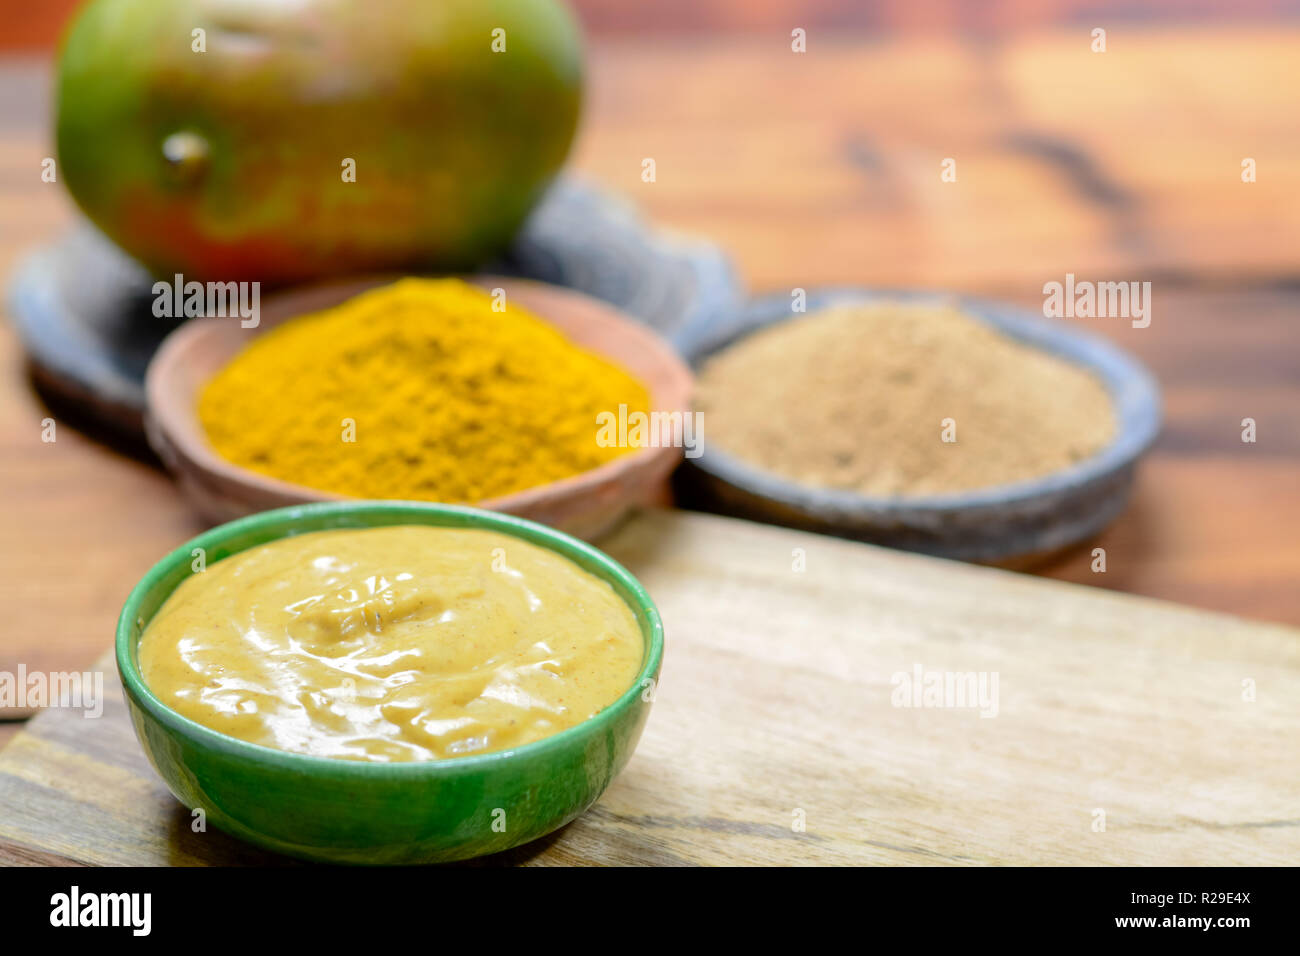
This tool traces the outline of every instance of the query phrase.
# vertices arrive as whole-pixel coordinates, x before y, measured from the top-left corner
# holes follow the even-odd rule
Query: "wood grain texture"
[[[785,36],[795,25],[816,31],[845,31],[902,33],[1024,31],[1062,23],[1129,23],[1137,21],[1223,21],[1262,20],[1300,11],[1296,0],[1236,0],[1229,5],[1206,0],[1006,0],[994,4],[972,3],[967,0],[767,0],[657,0],[653,3],[636,3],[625,0],[568,0],[586,31],[598,35],[739,32],[765,31]],[[74,8],[85,0],[0,0],[0,16],[7,28],[0,36],[0,50],[53,48]]]
[[[1300,498],[1293,490],[1300,459],[1300,238],[1300,147],[1288,71],[1300,55],[1300,30],[1288,26],[1155,31],[1112,27],[1110,53],[1080,62],[1074,33],[1023,34],[998,44],[922,38],[879,42],[818,41],[802,59],[762,39],[600,41],[593,45],[589,101],[576,157],[579,169],[624,192],[664,225],[709,235],[727,243],[756,291],[827,282],[939,286],[1041,306],[1041,284],[1071,271],[1084,278],[1153,280],[1156,312],[1150,329],[1134,330],[1115,320],[1088,323],[1149,363],[1166,392],[1166,433],[1140,475],[1133,506],[1097,543],[1109,551],[1108,573],[1094,575],[1087,547],[1044,569],[1051,576],[1300,626]],[[155,560],[202,527],[157,467],[76,431],[73,409],[48,409],[32,391],[10,330],[0,322],[0,597],[9,615],[0,638],[0,669],[81,669],[100,656],[128,590]],[[0,61],[0,276],[29,245],[60,235],[73,217],[63,186],[40,182],[40,160],[48,154],[49,90],[43,61]],[[1066,151],[1006,145],[1016,130],[1066,139]],[[937,159],[952,154],[960,161],[954,190],[938,193]],[[1260,182],[1239,183],[1240,155],[1259,158]],[[1240,444],[1240,418],[1260,421],[1259,443]],[[51,414],[60,422],[57,444],[40,442],[41,420]],[[658,158],[657,183],[640,182],[641,158]]]
[[[838,282],[990,291],[1042,301],[1042,283],[1072,272],[1082,278],[1157,282],[1294,278],[1300,270],[1300,129],[1292,120],[1292,81],[1300,31],[1156,30],[1130,25],[1110,29],[1108,53],[1091,53],[1086,29],[981,40],[938,38],[870,44],[828,37],[795,55],[784,38],[604,45],[594,50],[588,119],[579,151],[580,164],[642,204],[665,224],[711,235],[731,251],[755,289],[778,289]],[[1241,182],[1241,160],[1257,160],[1258,182]],[[944,158],[956,160],[956,182],[939,179]],[[656,182],[641,181],[641,162],[656,159]]]
[[[662,677],[645,737],[629,766],[595,807],[561,832],[488,863],[690,864],[1285,864],[1300,860],[1300,784],[1294,773],[1295,727],[1300,717],[1300,632],[1103,592],[729,519],[654,510],[629,521],[607,545],[642,580],[664,613],[667,641]],[[132,734],[116,682],[103,718],[88,721],[71,711],[49,710],[0,752],[0,864],[62,857],[90,864],[223,864],[279,862],[212,831],[199,835],[150,769]],[[892,706],[893,674],[923,669],[998,674],[997,714],[986,718],[971,709],[910,709]],[[793,571],[793,550],[804,549],[806,570]],[[1243,701],[1242,680],[1256,685],[1257,700]],[[1097,810],[1105,812],[1105,832],[1092,831]],[[803,833],[792,828],[796,810],[807,819]]]

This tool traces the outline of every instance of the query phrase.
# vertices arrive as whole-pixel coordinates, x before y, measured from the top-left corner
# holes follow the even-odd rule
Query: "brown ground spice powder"
[[[709,441],[726,452],[779,475],[810,485],[855,491],[874,496],[914,496],[970,490],[1043,476],[1090,456],[1110,441],[1115,431],[1114,410],[1103,385],[1086,370],[1014,340],[952,307],[883,303],[835,307],[790,320],[750,335],[707,361],[698,379],[696,408],[703,413]],[[956,442],[943,441],[944,419],[954,421]]]

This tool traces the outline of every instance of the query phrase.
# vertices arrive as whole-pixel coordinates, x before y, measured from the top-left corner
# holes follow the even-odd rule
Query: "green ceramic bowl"
[[[457,860],[502,851],[541,837],[572,820],[594,803],[632,755],[647,717],[662,658],[662,623],[655,607],[634,576],[602,552],[561,532],[523,519],[465,507],[403,502],[345,502],[292,507],[261,513],[214,528],[187,543],[159,562],[129,595],[118,624],[115,652],[136,733],[151,761],[174,795],[189,809],[202,808],[210,825],[276,852],[318,861],[370,864],[416,864]],[[138,668],[138,642],[145,626],[177,586],[191,574],[192,549],[203,548],[208,562],[290,535],[328,529],[363,528],[408,524],[485,529],[511,535],[557,552],[607,582],[627,601],[641,626],[645,649],[642,667],[633,685],[613,704],[589,720],[547,738],[511,750],[447,760],[390,764],[355,762],[285,752],[241,741],[200,725],[167,708],[147,687]]]

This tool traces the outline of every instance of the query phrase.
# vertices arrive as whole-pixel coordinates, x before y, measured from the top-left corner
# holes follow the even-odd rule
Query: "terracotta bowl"
[[[246,469],[224,459],[209,445],[196,413],[199,390],[255,336],[292,317],[333,306],[368,289],[395,281],[395,276],[319,284],[269,297],[261,306],[258,329],[242,329],[237,318],[197,318],[169,335],[151,362],[146,377],[146,431],[149,441],[199,512],[214,524],[272,508],[302,503],[347,500],[344,496],[282,481]],[[502,288],[509,299],[552,323],[571,340],[620,364],[647,385],[654,411],[688,413],[691,404],[692,374],[671,348],[653,332],[604,303],[571,290],[527,280],[478,275],[468,281],[485,289]],[[598,537],[616,524],[631,507],[656,498],[683,454],[681,447],[642,448],[585,473],[517,493],[475,503],[480,507],[528,518],[587,539]]]

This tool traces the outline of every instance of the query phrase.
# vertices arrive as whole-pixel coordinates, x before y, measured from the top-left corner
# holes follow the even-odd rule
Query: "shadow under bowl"
[[[118,623],[115,654],[135,732],[149,759],[175,797],[190,810],[202,809],[210,825],[265,849],[312,861],[359,864],[422,864],[451,861],[500,852],[534,840],[572,821],[596,800],[631,757],[650,711],[646,690],[658,678],[663,652],[663,626],[654,604],[634,576],[603,552],[553,529],[515,517],[471,508],[423,503],[363,502],[307,505],[266,512],[214,528],[184,544],[154,566],[129,595]],[[644,640],[643,664],[633,684],[611,705],[579,725],[511,750],[442,760],[396,763],[357,762],[281,751],[232,738],[182,716],[164,705],[142,679],[138,658],[140,635],[168,597],[192,573],[193,549],[203,548],[209,563],[290,535],[324,530],[407,525],[484,529],[511,535],[560,554],[612,586],[633,611]]]
[[[910,497],[874,497],[848,491],[807,486],[759,468],[704,441],[702,454],[679,473],[679,496],[685,505],[947,558],[1024,567],[1092,536],[1111,522],[1127,505],[1138,461],[1158,436],[1161,418],[1159,390],[1154,378],[1137,359],[1100,337],[1063,322],[1048,320],[1004,303],[928,291],[836,288],[808,291],[807,312],[844,304],[891,301],[952,305],[1019,342],[1040,349],[1092,372],[1107,389],[1117,421],[1114,439],[1094,455],[1065,469],[1027,481],[950,494]],[[697,372],[709,357],[755,331],[792,318],[789,296],[774,296],[755,300],[686,357]]]

